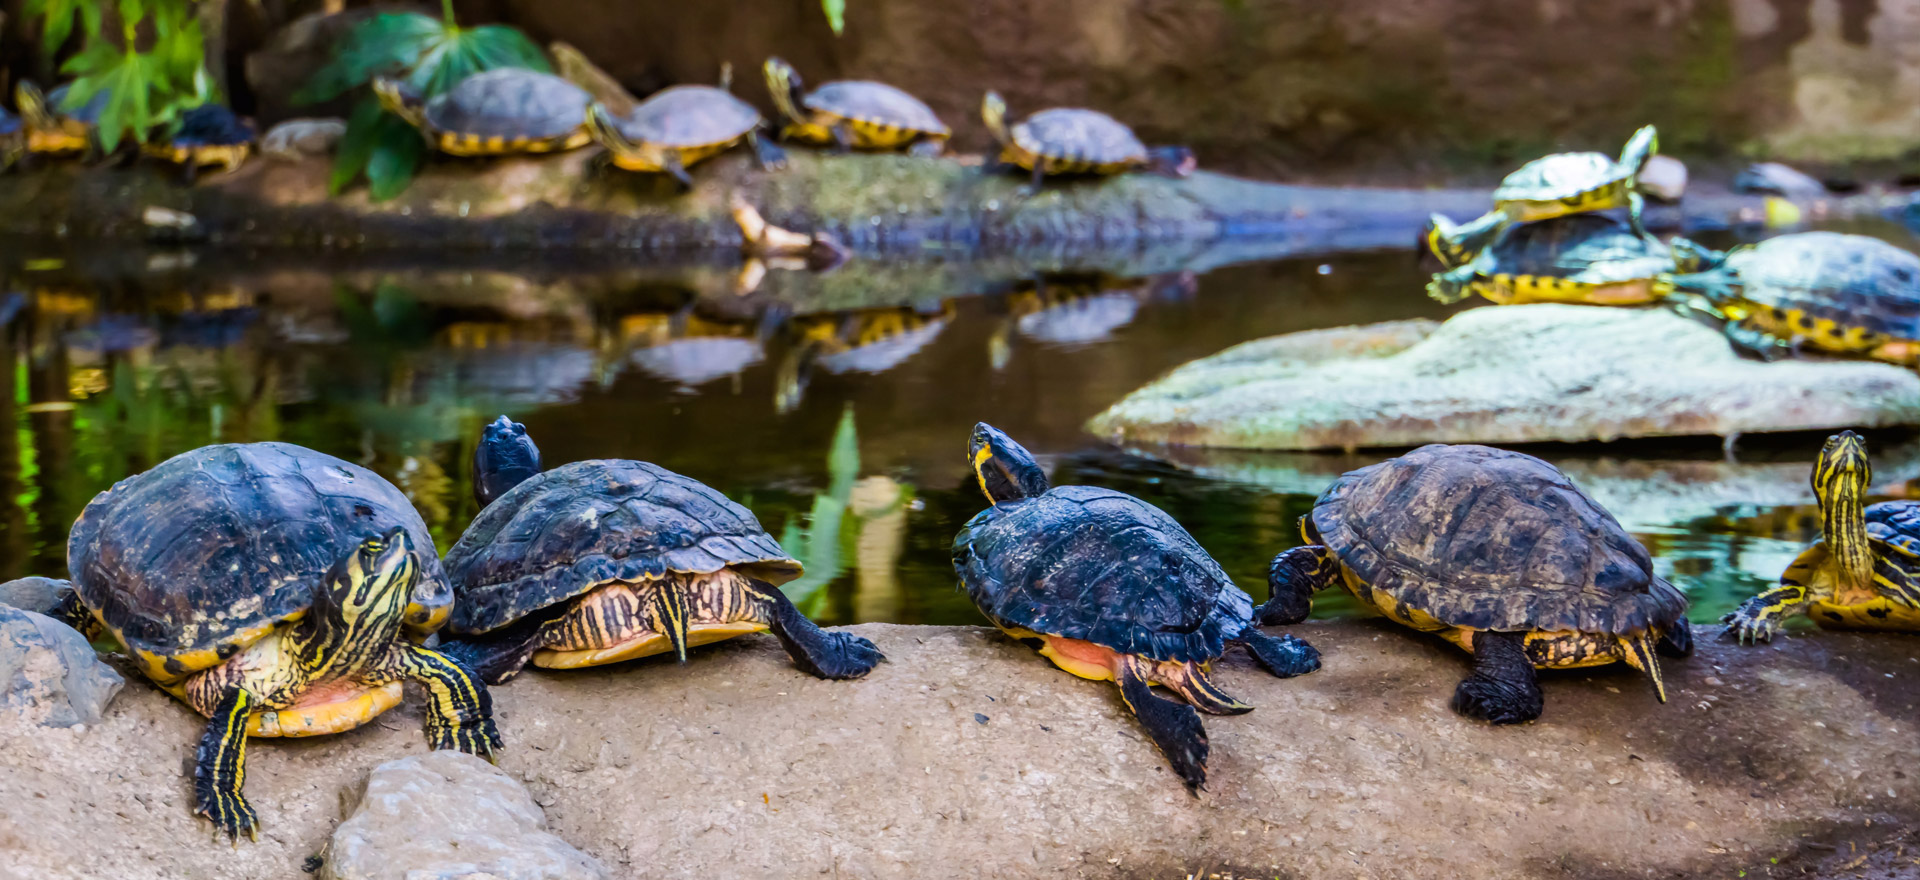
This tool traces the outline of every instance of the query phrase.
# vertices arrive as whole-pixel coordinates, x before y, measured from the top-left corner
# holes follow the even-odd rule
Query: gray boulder
[[[602,864],[546,830],[546,815],[520,782],[482,759],[454,751],[437,751],[383,763],[370,774],[357,810],[334,831],[324,865],[324,877],[341,880],[601,880],[608,875]]]
[[[104,710],[125,683],[121,675],[99,660],[91,646],[77,631],[44,615],[8,606],[0,606],[0,712],[12,712],[30,723],[48,727],[70,727],[76,724],[98,724]]]
[[[1688,167],[1680,160],[1667,155],[1654,155],[1636,178],[1639,191],[1656,200],[1671,203],[1680,201],[1686,190],[1689,179]]]
[[[36,576],[0,583],[0,604],[16,608],[43,613],[49,612],[61,602],[64,592],[71,589],[71,581]]]
[[[1796,199],[1818,198],[1828,195],[1828,190],[1822,182],[1796,169],[1778,162],[1762,162],[1753,164],[1737,175],[1733,184],[1734,191],[1742,193],[1776,195]]]
[[[1497,443],[1605,441],[1624,438],[1882,427],[1920,423],[1920,379],[1911,371],[1875,362],[1803,359],[1766,363],[1737,356],[1718,331],[1667,311],[1544,304],[1474,308],[1439,324],[1422,320],[1304,332],[1250,342],[1188,364],[1134,392],[1090,421],[1089,431],[1118,443],[1294,450],[1416,446],[1425,443]]]

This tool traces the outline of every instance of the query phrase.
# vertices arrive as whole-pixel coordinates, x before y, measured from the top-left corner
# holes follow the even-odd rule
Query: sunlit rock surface
[[[1669,312],[1561,305],[1473,308],[1439,324],[1422,320],[1302,332],[1250,342],[1177,368],[1091,419],[1089,431],[1118,442],[1257,449],[1309,449],[1412,446],[1428,443],[1524,443],[1891,426],[1920,423],[1920,379],[1912,371],[1874,362],[1804,359],[1766,363],[1737,356],[1720,332]]]
[[[84,637],[73,629],[41,614],[0,604],[0,730],[11,724],[40,725],[59,728],[97,723],[124,683],[121,674],[98,659]],[[7,794],[0,784],[0,796]]]
[[[1810,633],[1739,649],[1700,629],[1693,659],[1665,662],[1671,702],[1656,704],[1643,677],[1622,667],[1547,675],[1545,716],[1537,723],[1501,730],[1459,719],[1446,704],[1467,663],[1456,649],[1374,620],[1293,627],[1325,653],[1325,669],[1295,680],[1272,679],[1238,654],[1217,664],[1216,683],[1259,708],[1249,715],[1206,719],[1213,753],[1208,791],[1189,797],[1124,710],[1112,685],[1071,678],[1026,648],[986,629],[858,625],[890,658],[865,681],[819,682],[795,670],[771,637],[751,636],[696,651],[689,663],[643,662],[563,674],[534,670],[494,692],[505,748],[499,768],[524,782],[555,833],[623,877],[698,878],[1182,877],[1200,871],[1256,877],[1531,877],[1732,876],[1780,861],[1781,877],[1870,855],[1892,864],[1904,830],[1920,819],[1920,778],[1910,760],[1920,749],[1920,666],[1911,637]],[[190,813],[190,783],[180,770],[205,722],[150,685],[135,681],[97,727],[45,731],[0,721],[0,827],[8,869],[26,877],[290,877],[353,810],[369,770],[388,760],[425,754],[417,699],[350,734],[250,745],[247,790],[264,823],[262,841],[231,849]]]

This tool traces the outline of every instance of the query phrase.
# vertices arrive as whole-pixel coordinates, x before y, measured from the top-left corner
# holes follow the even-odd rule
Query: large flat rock
[[[1120,443],[1291,450],[1408,447],[1428,443],[1516,443],[1772,432],[1920,424],[1920,376],[1909,370],[1874,362],[1806,359],[1765,363],[1738,356],[1718,331],[1664,310],[1530,305],[1470,309],[1440,324],[1423,320],[1302,332],[1246,343],[1180,367],[1133,393],[1089,421],[1089,431]]]
[[[506,747],[500,767],[526,783],[555,833],[626,878],[1182,877],[1197,871],[1258,877],[1524,877],[1733,876],[1738,869],[1838,867],[1863,852],[1896,859],[1893,840],[1919,820],[1920,666],[1913,637],[1817,633],[1743,650],[1701,634],[1698,655],[1667,666],[1672,702],[1655,704],[1643,679],[1623,669],[1549,676],[1543,720],[1501,730],[1459,719],[1446,706],[1465,659],[1449,646],[1373,621],[1295,627],[1325,652],[1326,668],[1297,680],[1271,679],[1238,654],[1218,665],[1216,681],[1259,709],[1245,716],[1207,719],[1213,750],[1210,790],[1189,797],[1123,709],[1112,686],[1075,679],[989,629],[859,625],[891,658],[865,681],[818,682],[794,670],[771,637],[750,637],[699,651],[685,667],[653,661],[560,675],[534,671],[495,691]],[[0,727],[0,877],[283,878],[324,847],[377,764],[425,751],[416,701],[350,734],[253,745],[246,787],[264,822],[261,842],[230,849],[189,813],[190,785],[181,770],[203,721],[152,687],[132,684],[101,725],[64,730]]]

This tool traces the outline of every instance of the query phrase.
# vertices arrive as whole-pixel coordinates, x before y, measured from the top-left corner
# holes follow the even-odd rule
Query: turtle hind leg
[[[1544,699],[1534,667],[1525,650],[1525,633],[1480,631],[1473,636],[1473,673],[1457,687],[1451,706],[1459,714],[1496,724],[1517,724],[1537,719],[1543,710]]]
[[[1276,677],[1289,678],[1313,672],[1321,668],[1320,654],[1310,643],[1291,635],[1271,636],[1249,625],[1233,643],[1245,648],[1262,668]]]
[[[769,132],[757,129],[748,133],[749,145],[757,163],[763,171],[775,172],[784,171],[788,165],[788,157],[786,152]]]
[[[233,687],[226,692],[209,716],[208,724],[197,748],[194,766],[195,814],[207,817],[219,831],[235,841],[242,832],[258,840],[258,816],[242,793],[245,774],[245,757],[248,721],[253,705],[253,697],[244,688]]]
[[[1210,679],[1205,671],[1195,664],[1165,664],[1160,667],[1162,684],[1179,694],[1196,709],[1217,715],[1238,715],[1253,711],[1255,707],[1237,699],[1219,689]]]
[[[1134,668],[1134,663],[1122,663],[1115,674],[1123,700],[1191,792],[1196,795],[1205,785],[1209,747],[1206,733],[1198,713],[1193,707],[1154,695],[1147,679]]]
[[[1664,679],[1657,655],[1656,638],[1649,633],[1644,633],[1637,637],[1624,637],[1620,639],[1620,645],[1628,665],[1648,676],[1653,687],[1657,700],[1663,704],[1667,702],[1667,694]]]
[[[1660,656],[1675,659],[1684,659],[1693,655],[1694,643],[1690,625],[1684,619],[1679,621],[1660,635],[1656,645],[1656,651]]]
[[[767,624],[793,660],[804,671],[821,679],[844,680],[864,677],[885,657],[870,640],[847,632],[828,632],[813,623],[774,585],[755,580],[750,582],[754,591],[761,597]]]
[[[1330,549],[1322,545],[1312,544],[1285,551],[1275,556],[1269,567],[1270,599],[1255,610],[1254,621],[1263,626],[1294,624],[1306,619],[1311,612],[1313,593],[1334,584],[1338,575],[1338,563]]]

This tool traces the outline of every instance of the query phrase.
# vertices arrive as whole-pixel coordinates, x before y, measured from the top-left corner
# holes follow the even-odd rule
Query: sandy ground
[[[1325,652],[1326,669],[1298,680],[1271,679],[1238,654],[1220,664],[1215,681],[1260,709],[1245,716],[1207,719],[1213,749],[1209,791],[1190,798],[1122,708],[1113,687],[1071,678],[1018,644],[985,629],[860,625],[892,658],[864,682],[818,682],[794,670],[771,638],[751,637],[699,651],[684,668],[656,660],[567,674],[532,672],[494,692],[507,750],[499,765],[526,783],[557,833],[625,877],[1183,877],[1196,871],[1241,877],[1509,877],[1902,876],[1920,873],[1920,641],[1908,636],[1814,633],[1741,650],[1701,632],[1699,654],[1667,666],[1672,703],[1656,705],[1644,680],[1624,669],[1549,675],[1544,719],[1521,728],[1493,729],[1455,717],[1446,703],[1466,664],[1451,647],[1370,621],[1296,627]],[[131,681],[100,726],[49,731],[0,720],[0,877],[231,878],[292,876],[325,846],[374,764],[424,750],[417,698],[358,732],[303,741],[254,741],[246,787],[265,824],[261,842],[230,848],[190,813],[186,763],[202,721],[155,689]]]

